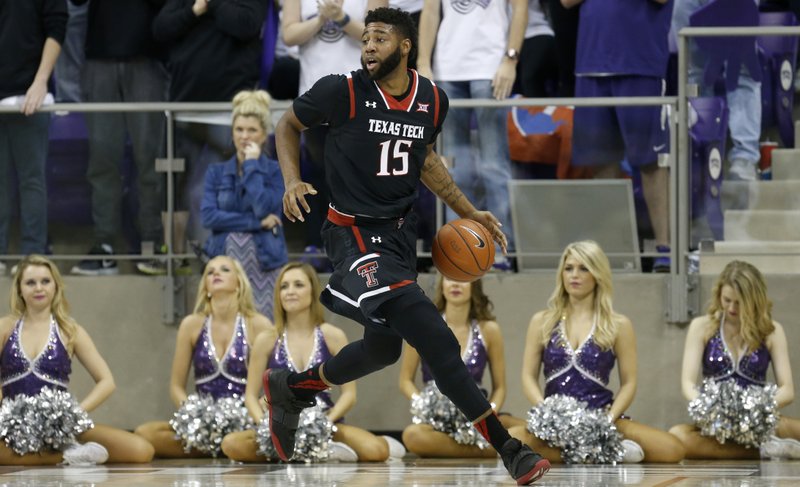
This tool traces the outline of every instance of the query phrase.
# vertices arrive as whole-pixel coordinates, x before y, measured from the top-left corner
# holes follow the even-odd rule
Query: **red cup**
[[[760,159],[759,166],[761,173],[761,179],[771,179],[771,167],[772,151],[780,145],[776,142],[770,141],[765,141],[760,143]]]

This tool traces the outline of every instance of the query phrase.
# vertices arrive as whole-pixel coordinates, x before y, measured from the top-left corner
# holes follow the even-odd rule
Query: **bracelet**
[[[349,14],[345,13],[344,17],[339,21],[335,21],[333,22],[341,28],[345,27],[350,21],[351,20]]]

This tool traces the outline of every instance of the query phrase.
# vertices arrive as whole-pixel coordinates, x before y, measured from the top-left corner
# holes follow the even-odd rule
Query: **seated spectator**
[[[243,91],[234,96],[232,117],[233,135],[236,155],[227,161],[210,165],[206,173],[201,212],[203,225],[212,232],[206,243],[205,250],[209,256],[227,255],[239,261],[245,270],[252,286],[257,310],[272,320],[273,292],[276,277],[288,259],[281,217],[284,188],[282,176],[277,161],[267,158],[263,152],[271,125],[269,105],[271,96],[264,91]]]

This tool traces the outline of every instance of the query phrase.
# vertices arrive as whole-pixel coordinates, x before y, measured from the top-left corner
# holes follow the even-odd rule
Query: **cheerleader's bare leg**
[[[108,459],[106,463],[149,463],[153,458],[155,451],[153,445],[141,436],[124,430],[105,425],[95,424],[94,428],[90,429],[78,436],[78,442],[85,443],[91,441],[101,444],[108,452]]]
[[[135,433],[151,443],[155,450],[155,456],[161,458],[206,458],[212,455],[192,449],[189,453],[185,452],[182,442],[175,438],[175,432],[167,421],[154,421],[145,423],[136,428]]]
[[[789,438],[797,440],[800,440],[800,420],[783,416],[782,415],[777,426],[775,434],[780,438]]]
[[[266,462],[271,460],[263,455],[258,454],[259,446],[256,439],[256,431],[252,430],[246,430],[227,434],[224,438],[221,445],[222,451],[229,459],[241,462]]]
[[[25,466],[48,465],[55,465],[61,463],[63,459],[61,451],[46,450],[40,453],[31,453],[23,455],[17,454],[4,443],[0,441],[0,465],[14,465]]]
[[[460,444],[448,434],[434,430],[430,424],[414,424],[405,428],[403,432],[403,442],[408,450],[422,457],[435,458],[495,458],[498,454],[490,445],[483,449],[475,445],[466,445]]]
[[[760,459],[760,451],[756,448],[747,448],[743,446],[732,442],[728,442],[723,444],[718,442],[715,438],[701,435],[700,430],[694,426],[689,424],[681,424],[671,428],[669,432],[675,436],[683,443],[686,452],[685,459]]]
[[[389,447],[386,440],[377,436],[366,430],[355,426],[344,424],[336,424],[337,430],[333,436],[333,441],[344,443],[356,452],[359,461],[364,462],[382,462],[389,458]]]
[[[618,431],[627,439],[634,441],[641,446],[644,452],[644,462],[651,463],[676,463],[681,461],[685,455],[685,449],[680,439],[672,434],[644,424],[633,421],[629,419],[618,419],[615,423]]]

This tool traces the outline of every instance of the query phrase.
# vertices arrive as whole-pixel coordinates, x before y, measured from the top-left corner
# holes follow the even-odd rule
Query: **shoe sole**
[[[543,459],[536,463],[533,469],[526,474],[516,480],[517,485],[529,485],[535,482],[545,475],[549,470],[551,466],[549,460]]]
[[[119,275],[119,268],[106,269],[92,270],[87,270],[76,268],[71,269],[71,274],[75,275],[92,276],[98,276]]]
[[[269,385],[269,378],[271,369],[267,369],[262,376],[262,380],[263,386],[267,400],[268,411],[269,415],[269,425],[271,441],[280,459],[288,462],[293,457],[293,451],[291,456],[287,456],[282,448],[278,439],[274,432],[273,423],[273,410],[271,401],[271,397]]]

